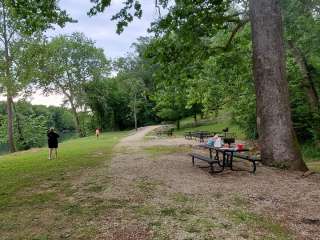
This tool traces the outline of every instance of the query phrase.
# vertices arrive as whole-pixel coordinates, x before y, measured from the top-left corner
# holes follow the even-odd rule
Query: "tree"
[[[311,129],[314,141],[320,146],[320,102],[319,98],[320,90],[320,86],[317,80],[319,76],[319,67],[317,67],[319,61],[318,57],[320,52],[319,42],[320,30],[320,13],[318,8],[320,3],[320,0],[292,0],[290,1],[284,0],[281,2],[284,16],[285,32],[286,42],[291,55],[299,69],[301,74],[300,81],[300,86],[304,91],[305,99],[309,109],[308,109],[312,116],[311,123]]]
[[[294,170],[307,170],[306,166],[302,159],[299,145],[294,132],[291,119],[291,113],[289,101],[288,84],[286,78],[285,58],[283,37],[282,18],[279,3],[275,0],[250,0],[250,13],[252,29],[253,47],[253,68],[256,91],[257,115],[258,132],[260,139],[262,160],[266,164],[279,166]]]
[[[85,98],[86,103],[90,108],[94,115],[94,129],[98,127],[107,130],[107,129],[112,130],[120,129],[121,130],[126,129],[132,126],[132,113],[129,107],[130,100],[128,94],[128,89],[121,83],[117,77],[112,77],[114,78],[101,79],[89,82],[85,84]]]
[[[129,106],[132,111],[134,122],[134,127],[137,132],[138,128],[138,120],[137,116],[139,111],[139,108],[143,101],[146,88],[143,79],[143,75],[144,73],[139,62],[139,57],[137,56],[130,55],[125,58],[119,58],[114,65],[116,65],[116,70],[118,71],[117,78],[121,83],[123,88],[128,90]]]
[[[72,21],[65,12],[60,10],[57,6],[56,1],[46,1],[41,3],[32,0],[26,1],[18,0],[20,1],[10,1],[0,0],[0,37],[2,44],[2,64],[1,69],[3,73],[1,78],[1,82],[5,89],[7,101],[8,129],[8,142],[10,151],[12,152],[16,151],[14,140],[14,130],[13,121],[14,117],[13,110],[13,97],[17,94],[18,90],[16,84],[20,80],[14,77],[15,71],[13,70],[14,66],[14,60],[12,53],[12,47],[16,41],[23,38],[27,34],[31,34],[37,31],[45,30],[50,27],[53,22],[62,25],[67,21]]]
[[[151,97],[155,89],[154,76],[155,66],[145,55],[150,39],[146,38],[140,38],[133,46],[135,50],[133,54],[129,54],[125,57],[117,59],[113,62],[113,70],[118,73],[115,77],[103,79],[85,84],[86,102],[90,107],[94,114],[95,125],[105,129],[122,129],[134,126],[136,130],[141,125],[153,123],[158,121],[153,109],[155,104]]]
[[[85,106],[84,101],[84,94],[83,87],[85,83],[106,77],[110,71],[110,63],[106,58],[102,49],[97,48],[94,46],[94,42],[87,38],[82,33],[75,33],[69,36],[64,35],[54,38],[47,46],[47,52],[44,58],[43,74],[43,78],[40,84],[44,89],[45,93],[49,94],[53,92],[62,94],[66,97],[66,101],[70,104],[73,113],[76,126],[79,136],[84,136],[84,133],[81,128],[78,110]]]

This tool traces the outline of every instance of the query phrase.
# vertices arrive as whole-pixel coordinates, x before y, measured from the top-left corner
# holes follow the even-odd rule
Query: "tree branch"
[[[249,21],[249,19],[245,19],[243,20],[237,24],[235,28],[233,30],[227,42],[223,48],[224,50],[228,49],[231,44],[232,40],[234,39],[236,35]]]
[[[155,0],[155,7],[156,7],[158,11],[159,17],[161,17],[161,9],[158,3],[158,0]]]

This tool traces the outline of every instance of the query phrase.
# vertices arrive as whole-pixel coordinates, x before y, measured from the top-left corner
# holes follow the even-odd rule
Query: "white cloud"
[[[53,31],[48,32],[48,36],[55,36],[59,34],[70,34],[74,32],[83,32],[88,37],[95,41],[96,41],[98,47],[104,48],[106,55],[113,58],[123,56],[128,52],[131,45],[138,37],[147,35],[147,30],[151,23],[157,16],[156,9],[155,11],[153,0],[143,0],[142,4],[144,12],[143,13],[142,19],[135,19],[125,30],[120,36],[116,32],[116,22],[110,20],[112,16],[120,10],[123,5],[123,0],[113,0],[111,6],[105,10],[105,12],[92,17],[88,17],[87,13],[93,5],[89,0],[84,0],[80,1],[74,0],[61,0],[60,3],[61,8],[66,10],[78,23],[68,23],[63,29],[57,28]]]

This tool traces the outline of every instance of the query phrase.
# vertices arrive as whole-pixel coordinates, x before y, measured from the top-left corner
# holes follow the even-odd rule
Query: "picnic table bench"
[[[156,134],[159,136],[164,134],[170,136],[174,135],[173,134],[174,128],[164,128],[162,129],[156,130]]]
[[[192,157],[192,163],[194,167],[195,163],[195,159],[201,160],[207,162],[209,164],[210,172],[210,173],[214,173],[221,172],[221,170],[219,171],[214,171],[214,167],[213,164],[218,163],[218,160],[215,160],[209,157],[204,156],[196,153],[192,153],[188,154]]]
[[[255,173],[256,171],[256,162],[260,162],[262,160],[257,156],[241,153],[232,153],[229,152],[225,154],[231,158],[236,158],[240,159],[247,160],[252,163],[252,171],[250,172]]]

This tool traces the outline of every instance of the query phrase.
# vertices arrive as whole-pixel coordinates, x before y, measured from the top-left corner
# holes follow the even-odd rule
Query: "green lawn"
[[[76,190],[73,181],[86,172],[91,169],[96,169],[107,162],[111,158],[112,148],[126,133],[104,133],[98,141],[94,136],[90,137],[67,141],[59,145],[58,160],[48,160],[47,149],[43,148],[1,156],[0,161],[0,239],[29,239],[38,240],[64,238],[63,235],[68,235],[68,228],[71,231],[73,224],[83,225],[92,215],[95,211],[90,211],[91,214],[82,214],[93,206],[87,206],[87,209],[80,206],[72,197]],[[81,232],[77,233],[78,239],[90,239],[88,237],[93,230],[92,227],[83,226],[79,228]],[[103,186],[95,184],[94,181],[88,185],[88,191],[95,191]],[[54,228],[63,229],[63,231]]]
[[[232,123],[231,116],[227,111],[221,110],[217,116],[213,115],[210,116],[205,119],[200,119],[199,115],[197,119],[198,120],[196,125],[193,118],[194,117],[189,117],[182,120],[180,124],[180,130],[175,130],[175,134],[179,136],[183,136],[184,132],[193,131],[201,131],[218,132],[222,132],[223,129],[228,127],[229,128],[229,132],[237,134],[236,135],[237,139],[245,139],[245,135],[243,131],[236,125]]]

